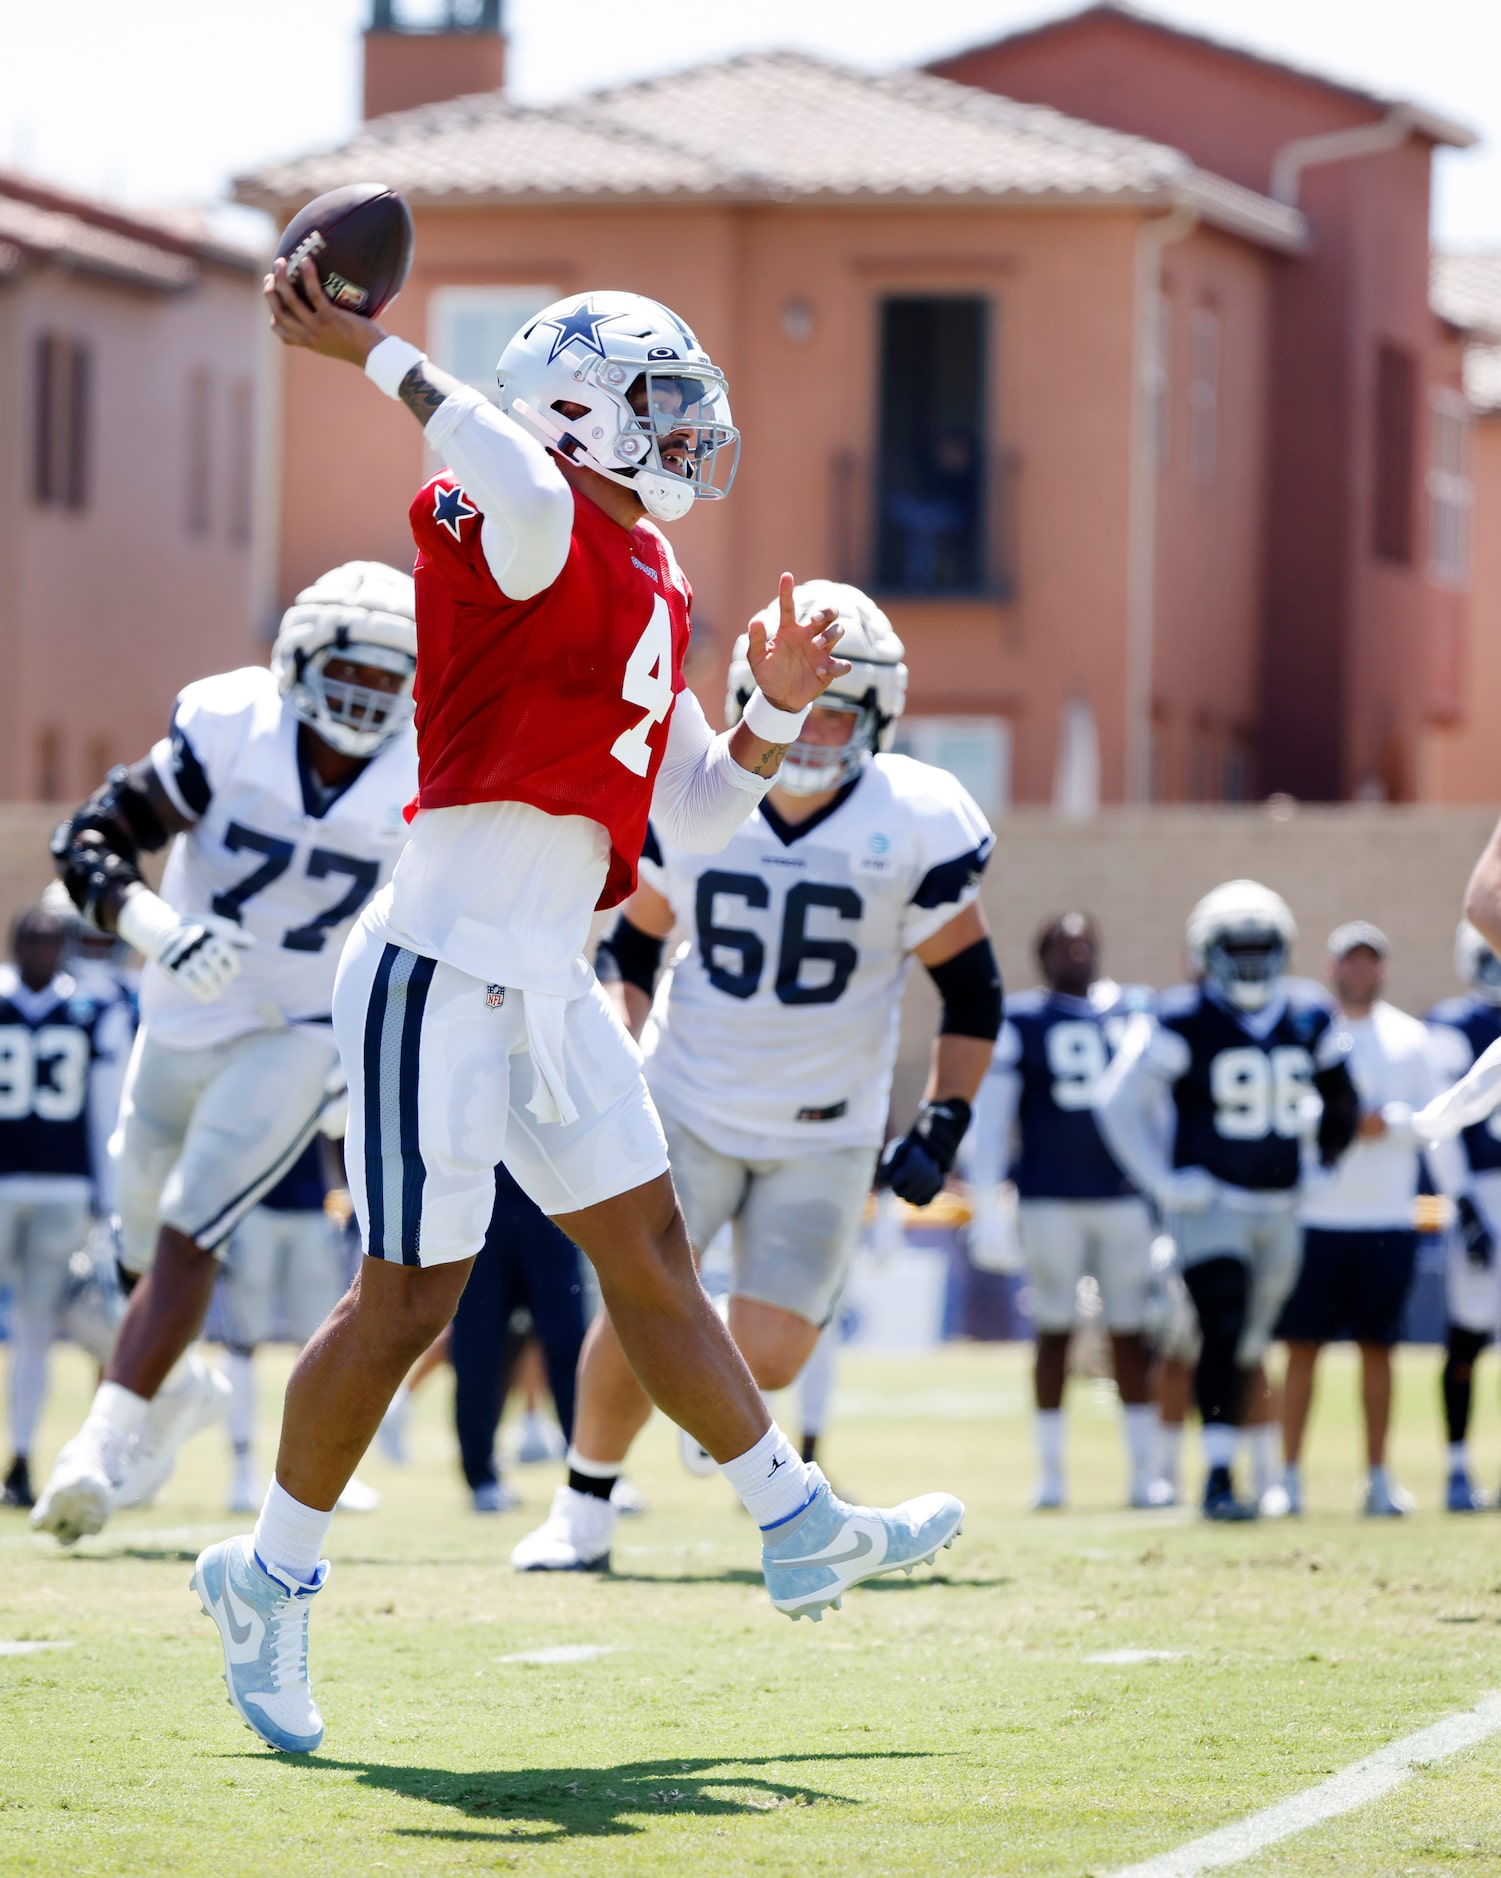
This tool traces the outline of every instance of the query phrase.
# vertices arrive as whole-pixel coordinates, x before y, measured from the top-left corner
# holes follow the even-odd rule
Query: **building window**
[[[1219,378],[1220,316],[1212,309],[1200,306],[1192,312],[1190,320],[1191,365],[1189,391],[1189,470],[1192,481],[1201,485],[1211,482],[1216,470]]]
[[[55,332],[38,335],[33,352],[33,497],[38,504],[78,511],[86,507],[89,494],[89,448],[91,428],[91,354],[86,343]]]
[[[1144,390],[1149,430],[1148,446],[1151,461],[1159,470],[1166,469],[1170,459],[1171,423],[1172,304],[1164,292],[1152,296],[1150,314],[1151,322],[1144,366]]]
[[[1378,348],[1376,382],[1374,516],[1374,552],[1380,559],[1409,565],[1414,557],[1413,492],[1416,410],[1417,366],[1411,351],[1385,342]]]
[[[210,524],[210,502],[212,431],[212,377],[205,367],[190,372],[187,385],[185,453],[184,517],[186,533],[190,538],[199,539],[208,535]]]
[[[534,314],[560,297],[555,287],[540,285],[472,287],[464,286],[438,287],[429,300],[428,352],[440,367],[498,403],[496,365],[506,345]]]
[[[978,594],[997,584],[988,578],[985,451],[988,305],[976,297],[893,297],[881,303],[878,447],[875,501],[877,587],[888,592],[916,594]]]
[[[1430,400],[1430,448],[1427,482],[1429,520],[1428,543],[1430,576],[1438,583],[1461,588],[1468,583],[1470,530],[1473,495],[1471,476],[1471,415],[1466,397],[1455,390],[1435,389]]]
[[[1197,803],[1211,802],[1217,799],[1220,779],[1215,762],[1215,738],[1211,728],[1204,724],[1195,724],[1188,733],[1185,758],[1184,796],[1187,801]]]
[[[1251,738],[1243,732],[1232,732],[1225,743],[1221,795],[1226,803],[1241,803],[1251,800],[1253,780],[1253,760]]]
[[[1010,803],[1011,726],[1005,719],[994,717],[907,716],[900,720],[894,745],[896,751],[950,772],[961,782],[984,812],[992,818],[1004,812]]]
[[[254,388],[250,379],[240,378],[231,387],[229,413],[229,447],[227,471],[227,532],[231,546],[248,547],[252,536],[254,513],[255,443],[255,417]]]
[[[65,792],[63,769],[63,751],[61,731],[54,725],[45,725],[38,730],[36,738],[36,799],[43,802],[57,802],[63,799]]]

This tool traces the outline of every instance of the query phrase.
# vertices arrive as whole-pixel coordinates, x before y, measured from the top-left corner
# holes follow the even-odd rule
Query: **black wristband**
[[[932,1158],[945,1174],[950,1170],[971,1120],[971,1104],[963,1098],[955,1096],[937,1102],[921,1104],[911,1132],[920,1140]]]

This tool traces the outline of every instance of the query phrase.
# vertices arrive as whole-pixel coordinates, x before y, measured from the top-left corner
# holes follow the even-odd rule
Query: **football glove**
[[[123,900],[116,922],[118,935],[144,956],[158,963],[196,999],[207,1004],[219,998],[240,972],[243,951],[254,943],[253,937],[232,920],[209,913],[194,919],[180,915],[148,888],[136,887]]]
[[[887,1144],[880,1160],[876,1185],[890,1188],[901,1199],[918,1208],[928,1206],[941,1190],[971,1119],[971,1105],[960,1097],[951,1097],[937,1103],[922,1102],[913,1125],[906,1135]]]
[[[1495,1242],[1491,1227],[1470,1195],[1462,1195],[1456,1203],[1457,1224],[1469,1264],[1476,1270],[1490,1269],[1495,1259]]]
[[[1204,1212],[1214,1203],[1218,1190],[1218,1183],[1204,1168],[1186,1167],[1175,1170],[1162,1181],[1155,1194],[1159,1209],[1164,1214],[1196,1214]]]

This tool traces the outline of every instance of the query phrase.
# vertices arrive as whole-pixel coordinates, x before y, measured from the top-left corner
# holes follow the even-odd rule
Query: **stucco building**
[[[100,781],[110,764],[140,755],[164,730],[173,693],[191,678],[260,656],[271,583],[264,547],[272,539],[256,365],[263,352],[257,258],[217,241],[190,221],[134,215],[12,173],[0,172],[0,642],[5,652],[5,685],[0,691],[0,798],[53,801],[80,796]]]
[[[910,746],[959,770],[988,805],[1240,799],[1280,788],[1310,797],[1419,795],[1441,774],[1430,747],[1465,719],[1468,566],[1438,558],[1424,475],[1432,414],[1459,398],[1462,330],[1429,312],[1428,172],[1433,147],[1470,138],[1443,118],[1099,6],[920,72],[878,77],[796,54],[752,55],[535,109],[497,89],[500,6],[412,35],[386,0],[366,41],[368,97],[410,106],[372,119],[350,143],[242,178],[237,193],[284,220],[312,194],[345,181],[376,178],[404,191],[417,217],[417,265],[389,323],[486,389],[504,338],[544,300],[597,283],[646,291],[681,309],[727,374],[746,445],[735,493],[674,531],[699,595],[696,687],[715,711],[730,640],[785,567],[852,578],[879,595],[910,648]],[[406,557],[406,502],[426,467],[416,426],[348,373],[293,354],[283,360],[279,584],[284,597],[327,562],[355,554]]]

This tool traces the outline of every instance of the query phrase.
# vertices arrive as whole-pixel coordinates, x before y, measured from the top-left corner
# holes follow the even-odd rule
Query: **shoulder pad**
[[[1202,1000],[1202,992],[1199,986],[1190,983],[1169,988],[1157,994],[1152,1009],[1159,1021],[1168,1022],[1185,1018],[1195,1013],[1198,1009]]]

